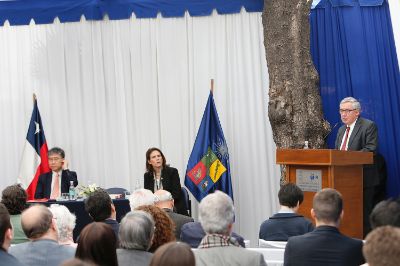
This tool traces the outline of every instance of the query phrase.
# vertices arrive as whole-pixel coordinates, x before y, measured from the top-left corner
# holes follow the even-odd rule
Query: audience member
[[[26,235],[31,241],[15,245],[10,248],[10,253],[13,255],[24,264],[29,265],[53,266],[58,266],[64,261],[74,257],[75,249],[71,247],[60,245],[58,243],[57,228],[55,220],[52,215],[52,214],[48,208],[42,205],[34,205],[22,212],[21,219],[22,228]]]
[[[88,262],[94,263],[101,266],[117,266],[118,264],[116,252],[117,244],[117,239],[114,232],[111,227],[106,224],[102,222],[94,222],[87,225],[82,231],[78,240],[78,245],[76,251],[75,257]]]
[[[165,211],[175,224],[175,235],[176,239],[180,240],[181,229],[182,225],[189,222],[194,222],[193,218],[189,217],[188,216],[176,213],[173,211],[174,207],[174,200],[170,192],[160,189],[154,193],[157,199],[155,205]]]
[[[129,197],[129,199],[131,210],[135,210],[137,207],[145,205],[154,205],[155,200],[156,198],[153,193],[153,192],[147,189],[142,188],[134,191]]]
[[[145,205],[137,208],[136,210],[140,210],[150,213],[155,223],[155,231],[151,247],[150,247],[149,251],[153,253],[157,250],[157,248],[164,244],[175,240],[174,230],[175,230],[173,221],[169,217],[163,210],[155,206],[151,205]]]
[[[1,201],[5,206],[7,208],[10,215],[14,236],[11,244],[17,244],[29,241],[22,229],[21,224],[21,215],[22,211],[28,207],[26,203],[27,198],[27,194],[25,190],[18,184],[15,185],[12,185],[5,188],[2,193],[2,199]]]
[[[170,242],[162,246],[155,252],[150,264],[150,266],[195,266],[195,258],[193,252],[190,247],[190,246],[185,243],[179,242]]]
[[[400,227],[400,199],[395,200],[391,199],[383,201],[382,201],[376,205],[370,215],[370,222],[372,229],[376,228],[380,226],[389,225]]]
[[[89,262],[84,261],[76,258],[70,260],[69,260],[68,260],[64,262],[64,263],[60,265],[63,266],[97,266],[96,264]]]
[[[230,237],[234,220],[234,208],[232,199],[221,191],[217,191],[206,196],[199,204],[199,216],[200,222],[206,233],[206,235],[202,240],[198,248],[195,252],[196,266],[209,265],[266,265],[262,254],[254,251],[247,250],[239,246],[238,242]]]
[[[280,206],[280,211],[261,224],[259,234],[259,238],[269,241],[287,241],[289,237],[304,234],[312,231],[314,227],[311,221],[298,214],[299,207],[303,200],[304,196],[302,190],[295,184],[291,183],[287,183],[280,188],[278,195]]]
[[[149,213],[142,211],[135,211],[128,212],[121,222],[119,231],[120,247],[117,251],[118,266],[132,265],[133,260],[135,265],[136,266],[147,266],[150,262],[153,254],[148,251],[151,245],[154,234],[154,223],[153,219]]]
[[[396,266],[400,265],[400,228],[394,227],[389,225],[387,226],[381,226],[375,229],[367,235],[365,243],[363,247],[363,253],[366,260],[369,266]]]
[[[100,188],[89,194],[85,201],[85,210],[91,217],[95,222],[102,222],[108,224],[113,230],[118,241],[119,224],[116,219],[116,212],[115,207],[108,193],[103,189]]]
[[[290,237],[285,248],[284,259],[284,265],[294,265],[298,266],[305,265],[309,266],[318,265],[359,265],[364,263],[362,252],[362,241],[342,235],[339,231],[340,222],[343,217],[343,202],[341,194],[334,189],[326,188],[315,194],[313,201],[313,207],[311,210],[311,217],[315,220],[316,226],[315,230],[300,236],[296,236]]]
[[[23,266],[22,265],[24,264],[22,264],[13,256],[8,253],[8,250],[11,244],[13,234],[12,230],[12,226],[10,220],[10,216],[7,209],[4,205],[5,204],[0,203],[0,259],[1,265]]]
[[[48,161],[51,171],[44,173],[39,176],[35,193],[35,199],[47,198],[56,199],[60,197],[62,193],[68,193],[70,187],[71,181],[75,187],[78,185],[77,174],[73,171],[68,170],[68,163],[65,159],[65,151],[58,147],[52,147],[48,152]]]
[[[64,245],[71,246],[76,248],[77,244],[73,242],[73,231],[75,227],[76,223],[76,219],[75,215],[70,212],[67,207],[63,205],[53,204],[49,207],[49,208],[52,213],[54,218],[56,219],[56,223],[58,231],[58,238],[59,244]]]

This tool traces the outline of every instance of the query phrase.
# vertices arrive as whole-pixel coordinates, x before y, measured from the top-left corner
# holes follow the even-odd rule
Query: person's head
[[[63,266],[95,266],[97,265],[91,262],[84,261],[76,258],[75,258],[73,259],[72,259],[65,261],[60,265]]]
[[[159,190],[154,193],[155,197],[156,195],[156,200],[155,205],[159,207],[160,208],[167,208],[172,210],[174,206],[174,200],[170,192],[165,190]]]
[[[155,197],[152,191],[142,188],[134,191],[129,197],[129,199],[131,210],[133,210],[140,206],[147,205],[153,205],[155,201]]]
[[[0,249],[2,249],[5,251],[7,251],[11,243],[12,237],[13,236],[12,231],[12,226],[10,220],[10,216],[8,211],[4,204],[0,203]]]
[[[398,200],[389,199],[389,200],[382,201],[377,204],[372,211],[369,218],[370,220],[371,228],[373,229],[380,226],[389,225],[400,227],[400,202],[399,198]]]
[[[68,208],[63,205],[53,204],[49,207],[49,208],[52,213],[57,225],[59,242],[64,242],[70,240],[72,240],[73,235],[73,231],[75,227],[76,223],[76,216],[69,211]]]
[[[51,170],[57,172],[61,170],[64,162],[65,154],[64,150],[58,147],[52,147],[48,152],[48,158],[49,166]]]
[[[391,226],[383,226],[376,228],[367,235],[365,243],[363,246],[363,254],[369,266],[395,266],[400,265],[400,228],[395,227]]]
[[[118,265],[117,260],[116,250],[117,246],[117,240],[115,234],[110,225],[100,222],[94,222],[89,224],[84,228],[80,234],[78,241],[78,245],[76,251],[75,257],[85,261],[93,262],[99,265],[109,266]]]
[[[211,194],[210,194],[203,198],[199,205],[199,220],[204,230],[208,234],[213,234],[213,233],[226,235],[230,235],[232,227],[234,220],[234,208],[232,200],[229,196],[224,193],[220,191],[217,191]]]
[[[343,214],[343,200],[341,194],[337,190],[330,188],[325,188],[320,191],[314,195],[313,203],[313,207],[311,211],[311,215],[316,221],[316,225],[329,225],[338,226],[341,218]]]
[[[127,213],[120,223],[119,232],[120,247],[124,249],[129,249],[142,250],[147,251],[151,246],[154,233],[154,228],[155,224],[153,219],[151,215],[144,211],[132,211]]]
[[[292,183],[289,183],[282,185],[278,193],[278,196],[280,205],[285,206],[291,208],[295,208],[297,207],[303,202],[304,196],[303,192],[296,184]]]
[[[44,238],[52,239],[58,241],[57,231],[56,224],[54,220],[51,212],[48,208],[43,205],[33,205],[27,209],[22,212],[21,218],[21,222],[22,228],[25,234],[29,239],[34,240]]]
[[[15,184],[7,187],[2,191],[2,198],[1,202],[5,205],[8,210],[10,215],[14,215],[19,214],[28,207],[26,203],[27,198],[27,194],[25,190],[19,184]]]
[[[103,221],[107,219],[112,217],[112,213],[115,212],[115,208],[109,195],[104,189],[99,188],[93,192],[89,194],[85,201],[85,208],[86,212],[90,215],[93,220],[97,222]]]
[[[150,213],[155,223],[155,230],[152,244],[149,250],[150,252],[154,252],[157,248],[164,244],[175,240],[174,229],[175,231],[175,226],[173,222],[170,218],[165,211],[153,205],[145,205],[137,208],[136,210],[140,210]]]
[[[157,169],[160,169],[165,167],[166,165],[166,160],[164,155],[160,149],[154,147],[149,149],[148,149],[146,153],[146,168],[148,172],[154,172],[156,168]]]
[[[195,258],[190,246],[185,243],[181,242],[172,242],[163,245],[155,252],[150,263],[150,266],[195,266]]]
[[[359,102],[359,101],[352,97],[345,97],[340,103],[340,107],[339,111],[341,118],[342,122],[347,125],[351,125],[359,116],[361,111],[361,106]]]

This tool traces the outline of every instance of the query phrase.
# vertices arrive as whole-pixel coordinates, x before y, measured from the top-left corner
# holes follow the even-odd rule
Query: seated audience
[[[12,185],[5,188],[2,193],[2,199],[1,201],[7,208],[11,218],[11,222],[13,229],[14,236],[11,244],[17,244],[29,241],[22,229],[21,224],[21,215],[22,211],[28,207],[26,203],[27,198],[27,194],[25,190],[18,184]]]
[[[135,210],[137,207],[145,205],[154,205],[155,200],[156,198],[153,193],[153,192],[147,189],[145,189],[141,188],[143,189],[138,189],[133,192],[132,193],[129,197],[130,206],[131,210]]]
[[[144,205],[135,209],[140,210],[150,213],[155,223],[155,231],[151,247],[148,251],[154,253],[157,249],[157,248],[166,243],[173,241],[175,241],[175,237],[174,233],[175,227],[173,222],[166,213],[161,209],[155,206],[151,205]]]
[[[341,234],[338,228],[343,217],[343,202],[341,194],[334,189],[327,188],[320,191],[314,195],[313,204],[311,211],[311,217],[315,220],[316,226],[315,230],[300,236],[296,236],[290,237],[285,248],[284,259],[284,265],[288,266],[293,265],[299,266],[304,265],[310,266],[331,265],[359,265],[365,262],[362,253],[362,249],[363,241],[351,238]]]
[[[48,163],[51,171],[44,173],[39,176],[35,193],[35,199],[47,198],[56,199],[60,197],[62,193],[68,193],[69,191],[71,181],[75,187],[78,185],[77,175],[76,172],[69,170],[67,161],[65,159],[65,151],[58,147],[54,147],[48,151]]]
[[[375,229],[367,235],[365,243],[363,247],[363,253],[366,260],[369,266],[396,266],[400,265],[400,228],[395,227],[391,226],[382,226]]]
[[[296,185],[292,183],[288,183],[280,187],[278,195],[280,206],[280,211],[261,224],[259,234],[259,238],[269,241],[287,241],[289,237],[304,234],[310,232],[314,229],[312,222],[301,215],[297,214],[300,205],[303,201],[304,196],[302,190]]]
[[[11,247],[10,250],[10,254],[14,255],[21,263],[28,265],[53,266],[58,266],[64,261],[74,257],[75,249],[71,247],[60,245],[58,243],[58,239],[56,222],[48,208],[42,205],[34,205],[22,212],[21,219],[22,228],[26,235],[30,240],[30,242],[21,243]]]
[[[64,245],[71,246],[76,248],[77,243],[74,243],[73,238],[73,231],[75,227],[76,223],[76,219],[75,215],[70,212],[66,206],[56,204],[52,204],[49,208],[52,213],[54,218],[56,219],[56,223],[58,231],[58,238],[59,244]]]
[[[116,219],[116,212],[115,207],[108,193],[103,189],[100,188],[89,194],[85,201],[85,209],[91,218],[96,222],[102,222],[108,224],[113,230],[117,239],[118,239],[119,224]]]
[[[11,226],[10,216],[7,209],[4,205],[5,204],[0,203],[0,264],[3,265],[18,266],[22,266],[23,264],[19,262],[16,258],[8,253],[8,250],[11,244],[13,233],[12,224]]]
[[[189,217],[188,216],[176,213],[173,211],[174,207],[174,200],[170,192],[161,189],[157,191],[154,194],[157,198],[155,205],[165,211],[175,224],[175,236],[178,241],[180,238],[181,228],[183,224],[194,221],[193,218]]]
[[[117,244],[117,239],[114,232],[111,227],[106,224],[102,222],[94,222],[87,225],[82,231],[79,238],[75,256],[80,259],[84,261],[90,262],[100,266],[117,266],[118,264],[116,252]]]
[[[370,221],[371,227],[372,229],[376,228],[380,226],[389,225],[400,227],[400,199],[395,200],[391,199],[383,201],[382,201],[376,205],[370,215]]]
[[[217,191],[206,196],[199,204],[199,216],[200,222],[206,233],[206,235],[202,240],[197,250],[195,250],[196,266],[209,265],[213,265],[217,266],[224,265],[266,265],[263,255],[257,252],[248,250],[239,246],[239,243],[234,239],[230,237],[234,221],[234,206],[231,198],[221,191]]]
[[[170,242],[162,246],[155,252],[150,264],[150,266],[195,266],[195,258],[193,252],[190,247],[190,246],[185,243],[179,242]]]
[[[120,247],[117,251],[118,265],[120,266],[131,265],[133,261],[135,266],[147,266],[150,262],[153,254],[148,251],[151,245],[154,234],[154,223],[153,219],[149,213],[142,211],[135,211],[128,212],[121,222],[119,231]]]

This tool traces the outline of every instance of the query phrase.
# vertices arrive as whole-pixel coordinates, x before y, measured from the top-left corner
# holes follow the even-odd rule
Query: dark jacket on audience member
[[[176,228],[175,229],[175,236],[177,240],[180,240],[181,229],[183,225],[190,222],[194,222],[194,221],[192,217],[190,217],[176,213],[175,213],[171,210],[166,208],[162,209],[164,210],[175,224]]]
[[[193,248],[197,248],[199,245],[204,236],[206,235],[200,223],[201,222],[190,222],[184,224],[181,229],[180,240],[188,244]],[[231,236],[233,237],[239,242],[240,246],[245,247],[244,240],[241,236],[233,232],[232,232]]]
[[[311,221],[298,214],[294,213],[276,213],[271,217],[267,220],[262,223],[260,227],[259,235],[259,239],[263,239],[269,241],[287,241],[289,237],[300,235],[313,231],[314,227]]]
[[[120,238],[118,237],[119,231],[119,224],[116,220],[109,218],[103,221],[103,222],[109,225],[110,225],[114,232],[116,236],[117,241]]]
[[[311,232],[300,236],[290,237],[286,246],[284,256],[284,266],[292,266],[290,265],[303,266],[337,265],[344,266],[360,265],[365,262],[362,253],[362,248],[363,244],[361,240],[355,239],[342,235],[336,227],[330,226],[319,226]]]

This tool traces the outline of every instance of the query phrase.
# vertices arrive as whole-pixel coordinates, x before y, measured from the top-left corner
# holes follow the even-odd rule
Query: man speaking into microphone
[[[340,103],[340,107],[339,111],[341,119],[344,125],[339,128],[336,138],[335,144],[335,148],[341,150],[373,152],[374,154],[374,163],[378,142],[378,131],[374,122],[370,120],[360,117],[361,107],[359,101],[352,97],[345,97]],[[370,165],[364,165],[363,170],[363,201],[364,205],[363,212],[364,236],[370,231],[369,218],[369,214],[372,212],[373,204],[374,186],[379,184],[379,177],[377,168],[375,164]]]
[[[40,175],[39,177],[35,194],[35,199],[40,199],[45,198],[52,199],[56,199],[60,197],[62,193],[69,193],[70,182],[72,181],[75,188],[78,184],[77,176],[76,172],[68,170],[68,164],[65,158],[65,152],[61,148],[55,147],[48,151],[48,160],[51,171]]]

